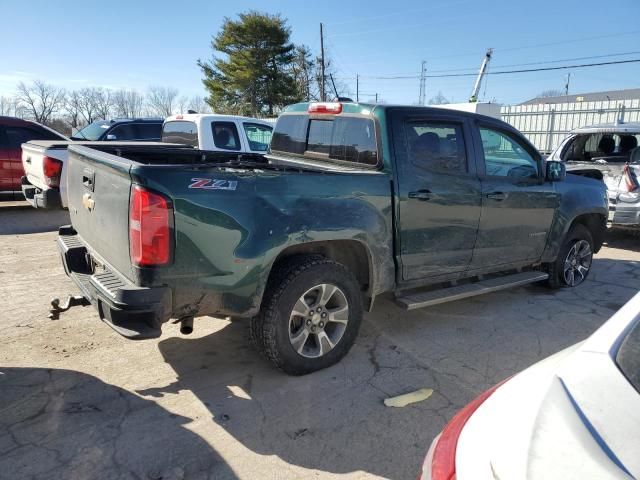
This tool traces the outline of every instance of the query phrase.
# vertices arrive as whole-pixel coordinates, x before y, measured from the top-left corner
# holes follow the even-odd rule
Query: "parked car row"
[[[195,114],[171,116],[165,120],[159,119],[122,119],[107,121],[97,121],[80,130],[69,139],[59,135],[42,138],[34,137],[22,137],[22,162],[14,162],[16,181],[14,188],[21,189],[24,196],[35,208],[67,208],[66,161],[68,156],[67,147],[72,144],[92,145],[96,142],[108,142],[112,145],[126,145],[133,142],[139,145],[149,145],[155,142],[172,143],[210,151],[225,151],[239,153],[264,153],[267,149],[271,137],[272,127],[269,123],[258,119],[233,116]],[[13,155],[20,155],[20,143]]]

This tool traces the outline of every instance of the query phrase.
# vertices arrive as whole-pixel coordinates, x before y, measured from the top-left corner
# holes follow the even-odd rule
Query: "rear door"
[[[393,134],[398,180],[399,210],[399,244],[402,267],[402,280],[408,281],[464,272],[471,261],[480,217],[481,199],[481,185],[476,173],[473,144],[469,123],[465,118],[447,113],[426,113],[415,110],[416,114],[400,111],[392,113]]]
[[[478,123],[474,131],[480,162],[480,175],[482,187],[482,210],[477,241],[473,256],[472,269],[484,269],[497,265],[540,260],[553,218],[559,203],[559,194],[556,193],[552,183],[544,181],[541,156],[534,148],[513,132],[498,125]]]

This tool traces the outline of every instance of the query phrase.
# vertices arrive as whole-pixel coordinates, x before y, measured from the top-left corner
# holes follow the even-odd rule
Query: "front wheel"
[[[329,259],[318,257],[303,257],[295,259],[282,267],[267,290],[260,315],[254,321],[254,332],[259,338],[258,344],[270,360],[279,368],[289,374],[300,375],[328,367],[336,363],[346,355],[354,342],[362,319],[362,301],[358,283],[352,274],[342,265]]]
[[[556,260],[548,265],[549,276],[548,283],[551,288],[574,287],[579,285],[585,281],[590,271],[593,258],[593,239],[591,234],[585,226],[579,224],[572,227],[567,235]]]

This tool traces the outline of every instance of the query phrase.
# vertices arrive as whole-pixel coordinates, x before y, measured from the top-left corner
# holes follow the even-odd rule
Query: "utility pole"
[[[565,85],[565,96],[568,96],[569,92],[570,78],[571,72],[567,73]]]
[[[356,102],[359,102],[359,76],[360,75],[356,74]]]
[[[422,61],[421,70],[420,81],[419,104],[424,106],[425,104],[426,90],[426,61]]]
[[[323,25],[324,24],[320,23],[320,32],[321,54],[321,83],[320,87],[321,101],[326,101],[325,88],[325,65],[324,46],[323,29]]]
[[[376,91],[375,96],[375,102],[377,105],[378,101],[378,94]]]

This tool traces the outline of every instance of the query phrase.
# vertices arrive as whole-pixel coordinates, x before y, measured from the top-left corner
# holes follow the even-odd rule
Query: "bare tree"
[[[45,125],[51,119],[53,114],[57,113],[64,103],[65,93],[63,89],[46,83],[40,80],[35,80],[29,86],[22,82],[19,83],[17,89],[17,98],[22,106],[26,109],[28,115],[36,121]]]
[[[80,112],[81,108],[81,96],[79,91],[75,90],[68,93],[65,100],[64,106],[64,110],[66,114],[67,120],[72,129],[72,130],[77,128],[80,126],[81,114]]]
[[[539,97],[550,97],[561,96],[565,95],[564,91],[557,89],[548,89],[541,92],[536,96]]]
[[[176,103],[177,103],[176,113],[183,113],[181,114],[187,113],[189,101],[188,97],[183,95],[178,98]]]
[[[20,116],[20,108],[18,99],[15,97],[4,96],[0,96],[0,115],[9,116]]]
[[[84,119],[85,123],[89,124],[95,121],[97,114],[97,110],[95,94],[95,90],[92,88],[84,88],[79,91],[80,101],[80,113]]]
[[[192,97],[189,103],[188,108],[198,113],[212,113],[211,107],[209,105],[203,97],[199,95]]]
[[[134,90],[128,90],[122,89],[112,93],[112,97],[115,116],[123,118],[135,118],[141,116],[144,105],[144,97],[138,92]]]
[[[177,99],[179,92],[176,88],[156,86],[151,86],[148,90],[146,98],[147,102],[147,107],[152,115],[157,115],[163,117],[167,117],[172,115],[177,106]]]
[[[438,94],[431,98],[428,103],[430,105],[438,105],[447,104],[451,102],[443,95],[441,91],[439,91]]]
[[[113,94],[110,90],[99,87],[93,89],[93,96],[95,107],[97,113],[97,117],[101,119],[107,120],[111,115],[113,108],[114,103],[113,100]]]

